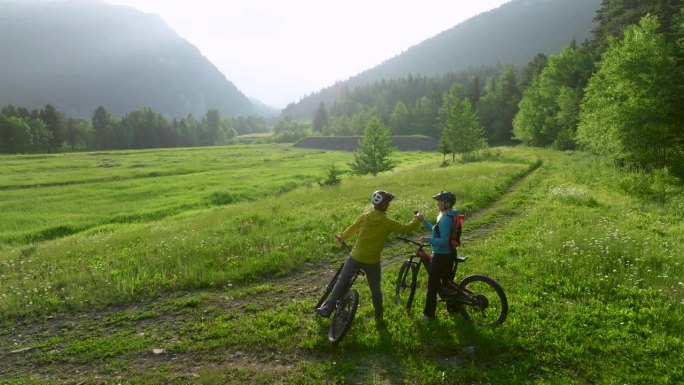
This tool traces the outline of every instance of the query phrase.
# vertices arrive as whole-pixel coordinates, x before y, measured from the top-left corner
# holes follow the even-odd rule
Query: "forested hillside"
[[[383,81],[404,78],[410,75],[417,77],[432,77],[444,75],[450,72],[460,72],[472,68],[504,66],[510,64],[520,68],[538,53],[548,55],[557,53],[573,40],[581,42],[588,38],[593,27],[592,17],[600,5],[600,0],[513,0],[498,8],[478,15],[415,46],[375,67],[320,91],[289,106],[283,111],[283,115],[301,118],[311,118],[321,101],[330,106],[338,102],[359,87]]]
[[[50,104],[67,116],[75,118],[91,118],[97,106],[102,106],[115,116],[120,117],[127,113],[147,107],[167,117],[203,116],[209,109],[217,109],[221,114],[231,116],[245,116],[253,114],[253,105],[229,80],[190,43],[180,37],[156,15],[145,14],[127,7],[110,5],[103,2],[75,0],[55,2],[20,2],[8,0],[0,8],[0,49],[3,53],[0,63],[0,106],[11,104],[29,109],[38,109]]]
[[[478,148],[482,138],[490,145],[522,143],[565,150],[583,149],[606,155],[618,166],[648,171],[662,169],[677,175],[684,175],[684,88],[684,13],[682,0],[651,0],[636,2],[603,1],[593,18],[596,23],[590,39],[579,42],[568,36],[568,44],[553,55],[536,54],[521,68],[511,65],[484,66],[438,76],[408,75],[402,78],[386,79],[352,89],[345,84],[339,84],[301,103],[318,100],[313,116],[313,128],[325,135],[361,135],[371,119],[378,116],[394,135],[421,134],[440,139],[442,153],[455,155],[465,148]],[[333,102],[322,101],[334,91]],[[480,139],[469,134],[483,132]],[[283,113],[297,111],[295,105]]]

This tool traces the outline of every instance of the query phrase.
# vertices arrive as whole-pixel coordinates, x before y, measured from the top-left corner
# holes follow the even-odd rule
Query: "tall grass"
[[[3,273],[0,282],[0,309],[6,316],[49,313],[63,308],[84,308],[131,301],[139,296],[154,295],[164,291],[221,288],[234,283],[254,282],[268,277],[289,274],[306,262],[323,260],[330,257],[334,234],[342,231],[362,211],[369,208],[368,198],[373,191],[381,188],[396,192],[398,198],[392,206],[391,215],[405,221],[411,220],[413,209],[428,211],[435,206],[429,197],[440,189],[452,189],[459,195],[464,210],[475,210],[489,203],[520,175],[526,173],[530,166],[523,156],[518,162],[491,162],[469,164],[445,170],[434,167],[434,163],[419,162],[414,166],[376,177],[348,178],[341,185],[328,188],[307,186],[282,194],[267,194],[258,200],[190,212],[180,216],[147,224],[131,224],[117,228],[99,227],[82,235],[4,250],[0,259]],[[272,178],[271,173],[252,176],[251,183],[267,185]],[[297,171],[313,166],[298,162]],[[241,180],[235,188],[243,188]]]
[[[334,163],[343,171],[348,171],[346,164],[351,158],[351,154],[344,152],[327,152],[300,149],[281,145],[261,145],[257,146],[244,146],[132,151],[116,151],[104,153],[83,153],[31,156],[3,156],[0,171],[0,211],[3,217],[0,223],[0,245],[39,242],[69,235],[104,225],[116,226],[120,224],[149,222],[191,210],[255,200],[289,191],[297,187],[316,183],[323,178],[325,169]],[[400,164],[414,162],[420,155],[416,153],[407,153],[398,158]]]
[[[666,175],[624,174],[592,155],[516,148],[496,151],[477,162],[439,168],[440,156],[376,177],[345,177],[341,185],[328,188],[308,186],[254,201],[200,209],[150,223],[120,225],[116,230],[105,228],[49,242],[4,249],[0,254],[0,312],[7,331],[18,318],[38,324],[41,332],[22,337],[32,349],[20,358],[58,379],[98,382],[104,375],[122,383],[149,384],[164,383],[233,384],[249,382],[301,384],[355,383],[438,384],[678,384],[684,382],[684,305],[682,271],[684,187]],[[425,295],[424,270],[413,311],[409,312],[391,302],[398,265],[412,249],[391,241],[384,254],[385,328],[375,322],[365,279],[356,282],[362,300],[353,327],[339,346],[333,348],[325,338],[329,320],[314,316],[312,309],[320,290],[289,282],[293,271],[305,276],[312,263],[334,269],[344,256],[331,237],[350,223],[367,205],[369,193],[381,187],[398,194],[390,208],[389,216],[407,222],[416,208],[433,217],[437,208],[429,197],[443,188],[455,191],[466,217],[462,254],[471,258],[459,268],[459,277],[474,273],[492,275],[508,294],[510,313],[505,323],[497,329],[472,328],[459,317],[450,317],[440,303],[436,322],[426,323],[420,317]],[[58,333],[42,332],[50,328],[31,316],[82,314],[60,324]],[[52,383],[39,374],[14,370],[19,375],[15,383]],[[18,348],[8,342],[22,339],[0,338],[0,352]],[[78,365],[87,373],[71,376],[62,369]],[[327,283],[328,275],[314,277],[304,283]],[[150,349],[160,347],[168,353],[150,358]]]
[[[550,159],[543,171],[543,178],[535,189],[530,189],[525,215],[513,218],[505,227],[471,245],[468,251],[479,257],[481,268],[500,278],[509,293],[513,316],[506,326],[506,335],[511,346],[518,346],[526,352],[535,352],[536,359],[525,358],[520,363],[551,383],[654,383],[673,384],[682,379],[682,354],[684,331],[684,262],[682,253],[684,242],[682,222],[684,197],[681,185],[666,183],[669,190],[664,204],[652,200],[652,194],[635,194],[624,185],[636,175],[620,173],[597,158],[578,153],[570,154],[547,153]],[[644,183],[663,183],[658,177],[642,176]],[[510,351],[515,357],[522,353]]]

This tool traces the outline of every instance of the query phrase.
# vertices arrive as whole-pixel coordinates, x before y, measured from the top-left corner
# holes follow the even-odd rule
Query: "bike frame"
[[[396,237],[399,239],[409,243],[412,243],[419,248],[407,259],[413,264],[417,264],[418,270],[421,264],[423,265],[426,271],[429,271],[429,267],[433,257],[433,255],[429,252],[423,249],[430,245],[424,244],[419,243],[407,238],[401,237]],[[454,289],[458,289],[457,285],[454,281],[459,263],[465,262],[467,258],[456,257],[451,279],[448,284],[447,287]],[[418,261],[414,260],[418,258]]]
[[[456,257],[452,274],[447,283],[439,289],[438,294],[441,302],[445,302],[450,313],[459,312],[467,320],[483,325],[495,326],[500,324],[505,320],[508,310],[508,303],[505,293],[498,283],[490,277],[479,274],[470,275],[464,278],[458,283],[454,281],[459,264],[466,261],[468,257]],[[407,238],[396,237],[405,242],[417,246],[417,250],[404,261],[400,269],[396,285],[395,301],[396,305],[405,300],[406,309],[411,309],[417,285],[417,279],[421,263],[428,270],[433,257],[434,256],[423,248],[430,245],[420,243]],[[490,315],[497,316],[489,321]],[[486,309],[494,309],[493,312]],[[473,286],[477,290],[472,290]]]
[[[359,275],[365,275],[363,271],[357,268],[346,282],[341,282],[343,289],[334,304],[333,315],[328,331],[328,340],[333,344],[337,344],[342,340],[352,324],[358,305],[359,296],[357,291],[352,288]],[[323,304],[328,298],[330,294],[341,278],[341,273],[349,257],[340,266],[333,278],[329,283],[323,295],[316,306],[317,308]],[[346,248],[350,250],[349,246],[345,242],[341,242]]]

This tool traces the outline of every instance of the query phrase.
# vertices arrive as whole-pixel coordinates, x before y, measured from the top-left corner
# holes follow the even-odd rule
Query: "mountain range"
[[[4,53],[0,65],[0,106],[12,105],[29,108],[40,108],[49,103],[68,116],[79,117],[91,117],[98,106],[104,106],[112,115],[121,116],[132,111],[147,107],[163,115],[172,117],[203,116],[209,108],[216,108],[224,115],[250,115],[254,113],[254,104],[189,42],[177,35],[159,16],[142,13],[132,8],[85,0],[28,3],[9,0],[4,0],[0,12],[0,51]]]
[[[513,0],[495,9],[482,13],[414,46],[374,67],[348,79],[316,92],[286,107],[282,115],[300,118],[312,118],[321,102],[331,106],[345,89],[351,90],[355,87],[389,79],[405,77],[409,75],[437,76],[484,66],[514,65],[520,68],[529,62],[539,53],[547,55],[557,54],[574,40],[579,43],[589,38],[594,26],[593,18],[602,0]]]
[[[10,104],[28,108],[40,108],[49,103],[68,116],[89,118],[99,105],[116,117],[146,107],[168,117],[203,116],[209,108],[217,108],[224,116],[241,116],[274,113],[268,107],[248,98],[189,42],[176,34],[159,16],[143,13],[131,8],[89,0],[71,0],[32,3],[4,0],[0,12],[0,49],[4,54],[0,64],[0,107]],[[282,115],[311,118],[321,101],[332,104],[341,87],[351,88],[381,80],[416,75],[432,76],[465,70],[472,67],[512,64],[522,66],[539,53],[556,54],[573,40],[580,42],[589,37],[593,24],[592,19],[602,0],[513,0],[499,7],[469,19],[347,80],[316,92],[287,107]]]

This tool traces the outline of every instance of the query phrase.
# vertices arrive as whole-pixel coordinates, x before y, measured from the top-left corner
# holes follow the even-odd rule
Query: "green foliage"
[[[408,113],[412,118],[412,132],[420,133],[438,139],[440,130],[438,121],[435,116],[438,116],[439,104],[442,99],[433,95],[429,96],[422,96],[417,100],[413,109]]]
[[[203,119],[204,126],[205,130],[201,132],[200,141],[200,145],[212,145],[217,143],[219,137],[219,133],[221,129],[221,119],[220,112],[216,109],[208,109]]]
[[[1,117],[12,118],[15,123],[11,128],[5,119],[0,128],[0,153],[29,153],[58,151],[68,145],[72,150],[95,150],[206,146],[231,144],[238,131],[253,133],[262,133],[268,131],[264,118],[248,117],[233,118],[221,116],[217,109],[209,109],[201,120],[190,115],[179,120],[170,120],[148,108],[130,112],[120,119],[113,118],[103,106],[98,107],[90,120],[85,120],[69,118],[65,119],[51,105],[47,105],[43,110],[30,112],[10,105],[3,108]],[[22,136],[18,142],[14,136],[19,133],[16,125],[20,120],[29,126],[30,136]]]
[[[640,20],[647,15],[654,16],[660,21],[659,32],[669,35],[676,33],[677,27],[676,15],[682,10],[682,4],[680,0],[654,0],[626,1],[622,1],[603,1],[594,18],[597,24],[593,31],[593,38],[591,42],[591,49],[593,49],[596,55],[601,55],[608,47],[610,38],[622,39],[624,36],[624,32],[628,27],[639,24]]]
[[[0,148],[4,152],[17,152],[19,153],[29,151],[31,140],[30,128],[23,119],[14,117],[6,118],[0,115]]]
[[[359,175],[370,174],[374,176],[384,171],[392,170],[396,163],[389,158],[392,153],[391,140],[389,129],[377,118],[371,118],[366,127],[363,138],[359,140],[358,147],[354,154],[354,158],[350,165],[352,172]]]
[[[451,72],[443,75],[430,77],[412,75],[389,80],[385,80],[355,88],[352,93],[343,89],[341,99],[327,103],[333,106],[330,110],[330,127],[323,133],[341,136],[361,135],[370,116],[378,116],[382,122],[386,122],[393,135],[417,134],[438,138],[441,131],[438,116],[439,109],[443,102],[444,94],[450,91],[455,84],[479,85],[480,80],[496,75],[501,69],[497,67],[483,67],[455,73]],[[297,116],[290,112],[294,104],[284,110],[283,114],[287,116]],[[460,96],[472,98],[475,91],[471,88],[468,96],[463,90]]]
[[[62,114],[57,111],[51,104],[47,104],[44,108],[40,110],[39,115],[40,119],[44,122],[50,134],[50,140],[48,152],[58,149],[64,140],[64,127]]]
[[[293,143],[304,137],[313,136],[318,133],[315,134],[310,121],[301,121],[295,120],[289,117],[286,117],[279,120],[274,127],[272,139],[274,143]]]
[[[561,149],[572,148],[572,143],[568,143],[568,137],[574,136],[582,91],[592,71],[592,57],[568,45],[560,54],[549,57],[546,65],[542,71],[532,82],[531,86],[524,91],[518,112],[513,120],[513,133],[515,138],[526,144],[534,146],[554,146]],[[559,141],[559,133],[563,133]]]
[[[485,135],[490,145],[495,145],[510,144],[512,140],[512,121],[518,110],[518,104],[521,98],[521,93],[516,75],[516,69],[512,66],[506,66],[498,76],[489,78],[483,96],[479,99],[478,112],[478,118],[485,130]]]
[[[396,104],[389,118],[389,127],[392,133],[401,135],[408,134],[410,129],[409,111],[405,103],[399,100]]]
[[[534,78],[538,76],[546,65],[548,60],[547,55],[539,53],[524,67],[521,74],[519,78],[519,83],[520,89],[524,92],[532,83]]]
[[[321,187],[334,186],[340,184],[342,180],[340,176],[343,172],[336,168],[334,162],[328,170],[326,176],[324,180],[318,182]]]
[[[443,154],[447,151],[451,152],[453,162],[456,153],[461,154],[463,160],[467,160],[470,155],[475,151],[486,147],[486,142],[484,138],[484,131],[479,123],[477,115],[468,99],[460,99],[458,96],[458,89],[454,88],[446,97],[441,110],[444,116],[444,126],[440,140],[440,147]]]
[[[104,107],[100,106],[95,111],[92,120],[93,136],[92,141],[95,149],[102,149],[111,148],[113,142],[112,131],[112,125],[113,121],[111,116]]]
[[[582,106],[578,135],[578,139],[584,147],[594,152],[608,155],[618,164],[646,169],[669,167],[679,173],[683,173],[682,165],[684,150],[684,126],[671,120],[681,108],[678,85],[680,80],[671,46],[662,33],[657,32],[659,24],[655,17],[644,17],[639,25],[625,29],[623,40],[610,39],[609,46],[598,65],[598,70],[590,80]]]
[[[356,105],[356,110],[351,115],[345,114],[330,117],[329,128],[323,133],[337,136],[351,136],[362,135],[370,121],[379,116],[379,112],[377,108],[371,108],[365,105]]]
[[[52,135],[43,121],[37,118],[13,116],[6,117],[0,114],[0,153],[23,153],[46,152],[50,146]]]

